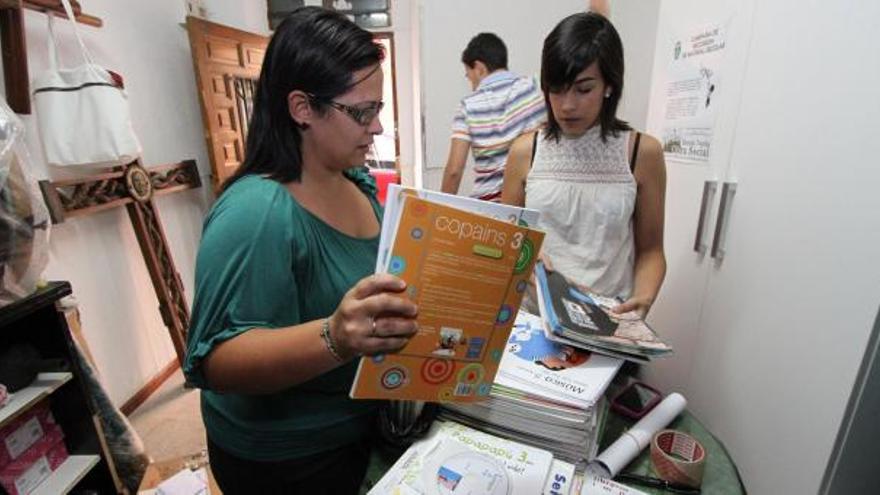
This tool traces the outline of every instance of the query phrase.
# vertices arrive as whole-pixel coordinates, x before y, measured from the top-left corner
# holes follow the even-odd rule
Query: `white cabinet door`
[[[877,158],[880,154],[880,98],[880,59],[876,51],[880,2],[776,1],[757,4],[729,177],[739,183],[727,225],[726,255],[720,267],[713,267],[705,297],[688,396],[693,412],[725,443],[739,467],[747,488],[753,493],[816,493],[880,302],[880,195],[876,194],[880,176]]]
[[[669,67],[677,43],[708,25],[720,26],[725,32],[726,44],[713,99],[719,105],[709,163],[698,164],[667,160],[667,180],[665,245],[668,267],[666,279],[649,317],[649,322],[676,351],[672,357],[660,360],[645,368],[645,379],[666,392],[679,391],[687,394],[686,388],[698,339],[700,314],[708,276],[714,263],[708,252],[712,239],[721,182],[726,176],[738,113],[744,71],[748,50],[754,2],[737,0],[694,1],[690,0],[664,0],[660,5],[647,132],[659,138],[663,135],[666,93],[670,78]],[[702,242],[706,251],[696,252],[695,247],[703,202],[706,206],[702,226]],[[716,191],[706,191],[707,184]]]

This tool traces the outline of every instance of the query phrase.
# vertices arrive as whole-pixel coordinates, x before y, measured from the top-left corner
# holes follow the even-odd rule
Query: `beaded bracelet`
[[[331,354],[337,361],[341,362],[345,361],[339,353],[336,346],[330,333],[330,323],[328,318],[323,321],[322,326],[321,333],[321,337],[324,341],[326,346]]]

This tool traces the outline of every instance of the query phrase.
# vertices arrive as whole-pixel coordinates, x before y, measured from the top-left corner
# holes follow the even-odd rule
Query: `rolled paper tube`
[[[693,437],[685,433],[674,430],[663,430],[654,435],[651,444],[651,462],[654,470],[662,480],[697,488],[701,486],[704,471],[706,454],[705,448]]]
[[[664,428],[671,422],[685,409],[687,401],[681,394],[671,393],[649,413],[639,421],[630,429],[622,434],[618,439],[597,457],[594,461],[602,465],[611,477],[615,476],[634,459],[638,456],[641,451],[649,445],[654,434]]]

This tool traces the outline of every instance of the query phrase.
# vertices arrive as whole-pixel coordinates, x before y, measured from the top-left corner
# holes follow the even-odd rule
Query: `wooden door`
[[[269,38],[261,35],[210,22],[191,16],[187,18],[187,28],[189,35],[208,151],[212,168],[212,182],[215,192],[219,192],[219,187],[237,168],[243,160],[246,134],[253,94],[259,75]]]

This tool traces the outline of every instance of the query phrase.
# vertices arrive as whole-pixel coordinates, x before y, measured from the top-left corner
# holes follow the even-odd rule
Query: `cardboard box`
[[[173,476],[182,469],[186,468],[195,469],[205,466],[208,472],[210,495],[223,495],[214,479],[205,457],[197,456],[185,456],[164,461],[151,463],[148,467],[146,471],[139,487],[139,492],[147,491],[155,489],[161,482]]]

